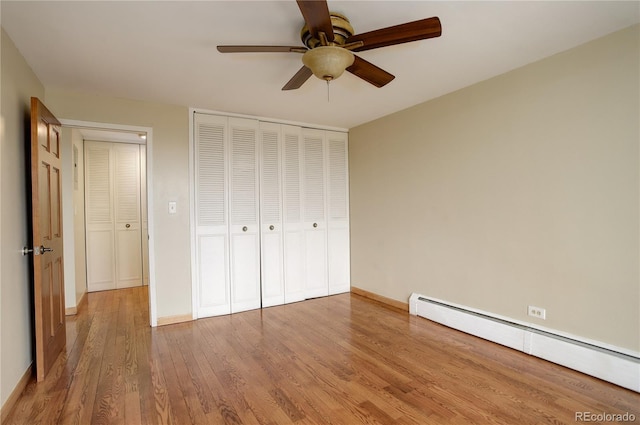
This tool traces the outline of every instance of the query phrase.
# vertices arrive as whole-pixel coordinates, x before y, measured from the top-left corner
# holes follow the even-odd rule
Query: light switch
[[[168,204],[168,210],[169,214],[176,214],[177,212],[177,203],[174,201],[170,201]]]

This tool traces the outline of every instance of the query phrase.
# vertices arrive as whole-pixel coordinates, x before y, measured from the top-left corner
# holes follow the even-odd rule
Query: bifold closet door
[[[327,244],[327,224],[325,206],[325,131],[308,129],[302,129],[303,159],[303,215],[305,282],[305,298],[312,298],[328,295]]]
[[[327,234],[328,252],[328,267],[329,295],[350,292],[350,249],[349,226],[349,195],[348,164],[348,137],[346,133],[334,132],[327,132],[327,165],[328,230]]]
[[[84,145],[85,169],[85,200],[87,283],[88,292],[116,289],[115,267],[115,224],[113,206],[113,188],[112,151],[110,143],[86,141]]]
[[[284,272],[283,267],[283,234],[282,215],[281,128],[280,124],[266,123],[260,123],[259,131],[260,137],[260,201],[261,241],[261,277],[262,307],[266,307],[283,304],[285,300]]]
[[[229,188],[230,218],[231,301],[231,309],[232,313],[261,307],[260,255],[259,198],[258,143],[258,121],[238,118],[229,118],[230,171]]]
[[[204,317],[231,313],[231,298],[229,260],[228,191],[228,151],[227,141],[228,125],[226,117],[202,114],[194,114],[195,209],[196,279],[197,317]]]
[[[113,143],[114,175],[115,244],[116,260],[116,285],[117,289],[138,286],[143,284],[142,249],[142,221],[140,197],[141,193],[140,182],[140,152],[139,145],[118,143]]]
[[[284,268],[285,304],[306,299],[305,288],[305,250],[304,229],[302,218],[302,152],[301,145],[302,141],[301,128],[296,126],[282,125],[282,145],[283,149],[282,158],[283,224],[284,250]]]
[[[141,224],[140,157],[139,145],[118,143],[86,141],[85,146],[85,176],[87,281],[88,291],[95,291],[124,288],[143,285]]]

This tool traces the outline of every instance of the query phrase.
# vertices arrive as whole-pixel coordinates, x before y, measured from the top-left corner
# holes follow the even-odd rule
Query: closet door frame
[[[145,162],[146,168],[147,184],[146,201],[148,229],[148,239],[142,242],[147,244],[149,253],[148,260],[149,288],[149,326],[156,327],[158,323],[157,304],[156,277],[156,254],[154,245],[155,235],[155,225],[156,219],[154,209],[154,195],[153,184],[154,180],[153,173],[153,127],[88,121],[60,118],[59,120],[63,127],[105,131],[112,132],[127,132],[147,135],[144,144],[146,148]],[[73,246],[72,242],[68,244],[66,238],[64,243],[68,246]],[[73,235],[71,232],[66,232],[67,236]],[[68,266],[70,261],[65,262]],[[70,168],[74,165],[70,163]],[[69,172],[73,172],[72,168]],[[70,186],[68,190],[72,190]]]

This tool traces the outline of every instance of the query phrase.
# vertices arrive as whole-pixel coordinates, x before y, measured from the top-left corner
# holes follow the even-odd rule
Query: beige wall
[[[60,119],[85,121],[145,127],[153,128],[152,157],[148,167],[152,167],[154,206],[154,228],[155,240],[150,241],[155,250],[156,302],[158,318],[191,315],[190,238],[189,211],[188,138],[189,134],[188,119],[188,108],[184,107],[144,102],[46,89],[46,105]],[[178,203],[178,214],[169,215],[167,206],[170,199]]]
[[[639,201],[639,49],[640,30],[636,26],[459,91],[352,129],[350,135],[352,285],[405,303],[412,292],[450,301],[640,352]],[[546,308],[547,320],[536,320],[527,316],[527,304]]]
[[[29,138],[30,96],[44,98],[44,88],[18,51],[6,33],[2,29],[1,40],[1,112],[2,120],[0,198],[1,196],[0,280],[0,405],[3,405],[32,361],[31,328],[32,324],[31,297],[29,273],[29,257],[21,255],[21,248],[31,244],[27,235],[28,222],[27,199],[28,193],[25,166],[26,149]]]

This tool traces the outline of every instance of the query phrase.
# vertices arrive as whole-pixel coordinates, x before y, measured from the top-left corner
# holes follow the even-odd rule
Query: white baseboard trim
[[[453,328],[561,365],[640,393],[640,355],[629,350],[547,329],[493,314],[414,293],[410,298],[409,306],[410,314],[417,315]]]

